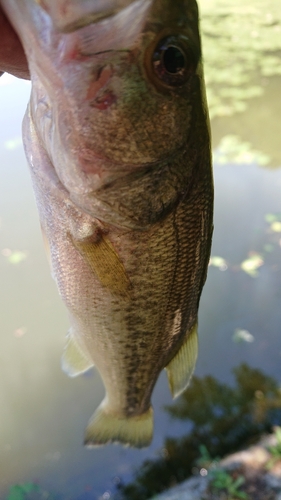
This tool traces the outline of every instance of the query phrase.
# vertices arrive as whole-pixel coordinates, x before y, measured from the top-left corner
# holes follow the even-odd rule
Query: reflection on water
[[[281,47],[281,12],[278,0],[254,0],[247,5],[241,0],[198,0],[201,13],[201,27],[205,57],[205,68],[209,105],[211,117],[220,116],[229,116],[246,110],[250,98],[263,95],[269,82],[268,78],[277,75],[281,75],[280,53]],[[259,79],[255,78],[259,73]]]
[[[281,63],[280,55],[281,47],[281,15],[280,2],[276,0],[256,0],[246,3],[242,0],[198,0],[201,12],[201,24],[207,91],[210,113],[213,120],[212,129],[214,143],[216,146],[225,134],[234,134],[252,143],[254,148],[260,150],[271,158],[270,166],[280,166],[281,162],[280,135],[280,116],[281,110],[280,87]]]
[[[228,449],[255,435],[280,419],[277,385],[268,376],[280,381],[281,345],[280,329],[281,319],[280,301],[281,293],[281,170],[272,168],[280,165],[280,77],[256,77],[257,67],[253,66],[251,85],[264,87],[260,97],[242,99],[247,105],[246,111],[234,114],[233,104],[237,95],[226,101],[224,91],[233,74],[233,61],[227,63],[229,31],[225,31],[219,44],[205,23],[205,40],[212,40],[212,44],[206,42],[205,54],[209,96],[220,98],[212,124],[215,150],[215,229],[211,263],[201,302],[199,322],[200,350],[195,379],[186,394],[168,413],[163,407],[171,402],[165,375],[161,375],[152,399],[155,410],[155,433],[153,443],[148,449],[139,451],[110,446],[90,451],[82,447],[84,427],[103,395],[102,383],[97,373],[70,380],[60,371],[60,358],[68,325],[64,308],[59,299],[44,256],[37,215],[25,159],[21,146],[21,122],[30,89],[26,82],[11,79],[6,86],[0,78],[0,267],[1,285],[0,316],[0,497],[7,499],[9,488],[18,483],[24,488],[40,486],[40,491],[20,492],[26,497],[51,492],[55,500],[81,500],[113,497],[118,482],[129,483],[134,469],[148,459],[148,465],[140,470],[152,475],[152,488],[159,488],[185,477],[197,456],[202,435],[215,426],[217,435],[224,429]],[[254,60],[265,57],[264,34],[271,33],[268,13],[275,1],[270,0],[263,14],[266,26],[261,28],[261,36],[254,38],[247,58],[253,57],[253,45],[259,54]],[[224,454],[225,448],[210,434],[207,449],[214,454]],[[211,74],[207,64],[209,60],[221,62],[215,73]],[[237,425],[237,413],[244,407],[243,429]],[[189,420],[171,419],[170,414],[182,411]],[[233,115],[223,116],[220,106],[227,103]],[[250,390],[252,406],[247,406],[243,390]],[[208,404],[208,422],[200,421],[204,407]],[[278,26],[276,8],[272,13],[272,29]],[[223,57],[209,51],[220,48],[226,51]],[[243,81],[234,83],[242,91],[249,84]],[[247,55],[237,42],[236,46],[244,60]],[[216,1],[220,6],[224,0],[207,0],[211,6]],[[237,385],[235,387],[232,369],[236,368]],[[247,389],[246,373],[253,385]],[[193,438],[194,445],[189,454],[187,448]],[[264,396],[259,399],[252,395],[256,391]],[[236,20],[241,15],[237,1]],[[223,29],[224,25],[222,16],[217,23]],[[243,362],[249,366],[237,369]],[[167,475],[161,479],[164,466]],[[230,404],[237,397],[236,407]],[[185,437],[192,427],[194,433]],[[219,393],[225,397],[218,400]],[[212,378],[203,378],[211,373]]]
[[[266,376],[259,370],[250,368],[247,364],[242,364],[234,371],[235,383],[233,388],[209,376],[202,378],[194,377],[188,390],[172,405],[166,407],[166,411],[175,419],[185,420],[192,425],[191,431],[179,438],[166,438],[158,459],[147,460],[138,471],[132,483],[119,486],[120,500],[146,500],[155,494],[182,481],[190,475],[199,473],[198,466],[203,467],[202,458],[223,456],[243,446],[251,444],[264,432],[268,432],[281,421],[281,391],[276,381],[272,378]]]

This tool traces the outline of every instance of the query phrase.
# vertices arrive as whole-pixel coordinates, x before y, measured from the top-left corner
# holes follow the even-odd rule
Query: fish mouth
[[[95,0],[93,3],[93,0],[56,0],[56,3],[52,0],[35,0],[49,15],[55,28],[59,31],[65,33],[70,33],[90,24],[99,22],[107,19],[125,10],[133,11],[139,8],[142,4],[146,4],[149,6],[151,4],[151,0]]]

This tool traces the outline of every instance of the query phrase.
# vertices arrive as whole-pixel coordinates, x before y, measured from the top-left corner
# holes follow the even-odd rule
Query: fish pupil
[[[186,64],[185,57],[182,51],[178,48],[174,46],[169,46],[165,51],[164,49],[162,59],[163,65],[167,72],[173,74],[183,74],[184,69]]]

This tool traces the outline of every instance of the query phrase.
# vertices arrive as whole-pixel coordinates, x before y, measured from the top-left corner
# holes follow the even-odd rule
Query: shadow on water
[[[145,461],[141,467],[136,473],[133,481],[125,485],[120,483],[118,498],[126,500],[147,500],[157,493],[182,481],[193,474],[199,473],[198,465],[203,450],[207,450],[209,456],[214,457],[222,456],[255,442],[261,434],[272,430],[272,426],[279,424],[281,420],[281,390],[276,381],[259,370],[251,368],[245,363],[234,369],[235,383],[234,387],[221,383],[210,375],[202,378],[194,377],[189,388],[176,403],[165,408],[172,418],[182,420],[192,424],[192,429],[189,433],[178,438],[166,438],[158,459]]]
[[[188,432],[178,438],[166,437],[163,446],[159,451],[158,458],[145,460],[134,476],[134,480],[126,485],[120,482],[113,497],[117,500],[145,500],[193,475],[198,474],[200,469],[210,457],[220,457],[254,443],[258,440],[261,434],[270,432],[274,425],[280,424],[281,418],[281,389],[279,385],[273,378],[266,375],[260,370],[251,368],[248,364],[243,363],[233,370],[235,382],[233,386],[222,383],[212,376],[194,377],[188,390],[174,404],[164,407],[166,411],[172,419],[185,422]],[[42,489],[38,484],[28,482],[10,487],[7,500],[62,500],[63,496],[50,493]],[[76,500],[89,500],[94,498],[92,492],[85,492]],[[100,497],[106,500],[113,496],[104,496]]]

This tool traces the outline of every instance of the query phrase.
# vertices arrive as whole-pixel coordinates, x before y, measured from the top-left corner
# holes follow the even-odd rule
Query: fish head
[[[76,204],[91,214],[95,214],[96,206],[92,209],[92,200],[98,191],[128,176],[141,177],[145,172],[161,168],[190,145],[190,137],[195,128],[198,137],[198,124],[204,124],[200,133],[202,143],[206,142],[206,111],[202,102],[202,75],[200,38],[198,28],[198,8],[195,0],[144,0],[116,2],[104,2],[105,9],[98,16],[98,8],[91,14],[88,10],[101,2],[75,1],[71,2],[64,0],[57,3],[44,0],[41,7],[41,48],[30,61],[35,60],[33,75],[34,87],[31,110],[35,124],[60,180]],[[64,25],[60,23],[59,6],[73,6],[69,22]]]

